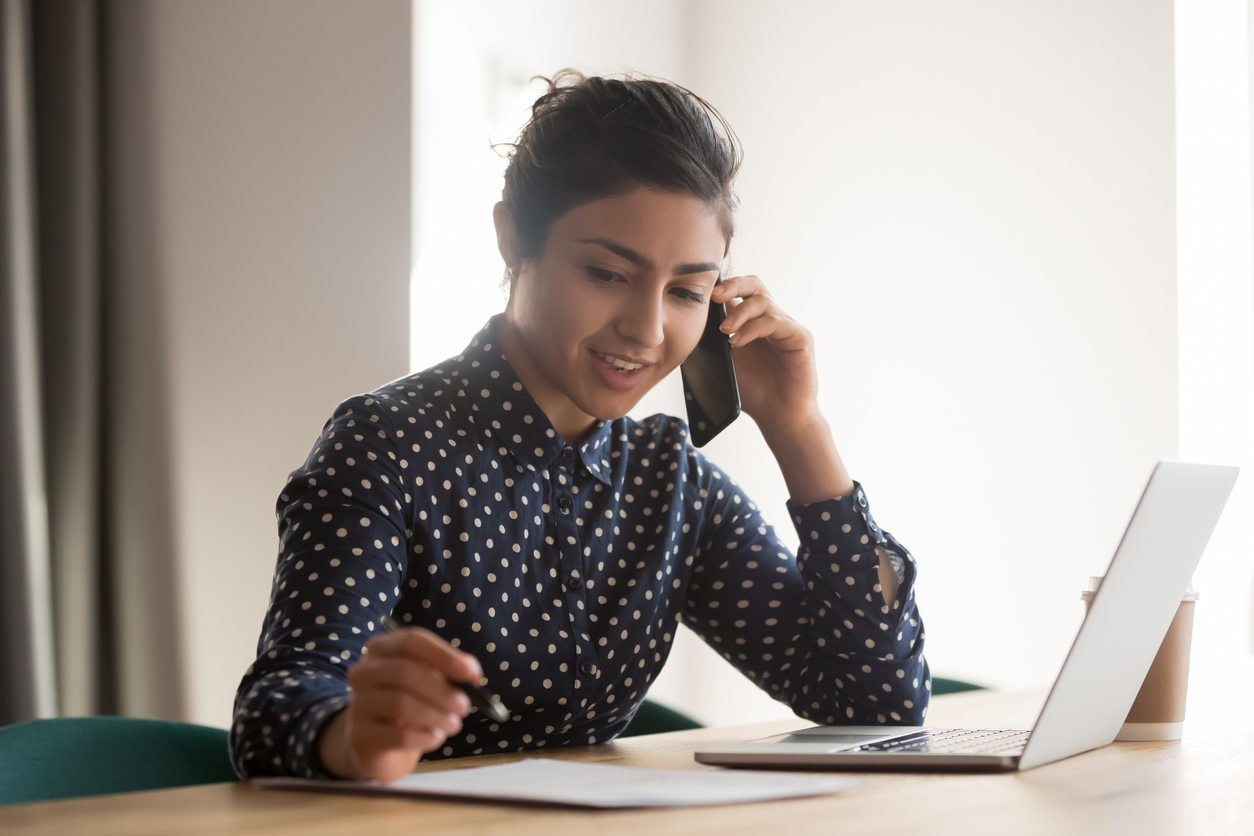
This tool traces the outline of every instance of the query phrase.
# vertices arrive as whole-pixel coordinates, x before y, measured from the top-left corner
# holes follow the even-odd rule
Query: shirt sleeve
[[[313,745],[322,723],[348,702],[347,669],[361,657],[364,644],[378,629],[379,617],[394,608],[406,568],[406,470],[403,431],[392,428],[385,395],[355,397],[341,405],[326,425],[303,467],[293,472],[277,503],[280,547],[269,606],[254,663],[248,668],[237,693],[231,735],[231,753],[237,773],[246,778],[263,775],[326,777]]]
[[[806,719],[826,725],[920,724],[925,717],[930,689],[929,671],[923,655],[924,631],[914,600],[915,561],[908,551],[874,521],[862,486],[846,497],[787,507],[802,543],[796,556],[783,545],[757,509],[732,480],[698,456],[703,471],[694,503],[702,517],[702,530],[682,620],[755,683]],[[878,570],[881,552],[889,556],[900,581],[895,599],[888,605],[882,596]]]

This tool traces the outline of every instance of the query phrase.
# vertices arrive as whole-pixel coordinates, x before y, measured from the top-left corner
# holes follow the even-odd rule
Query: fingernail
[[[437,744],[444,741],[447,737],[447,735],[443,729],[439,728],[434,728],[436,729],[432,729],[432,733],[436,740]]]

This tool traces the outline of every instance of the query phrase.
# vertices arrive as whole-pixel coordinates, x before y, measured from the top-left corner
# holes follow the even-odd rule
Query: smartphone
[[[727,335],[719,329],[726,316],[725,304],[710,302],[706,325],[698,345],[680,366],[684,394],[692,443],[697,447],[702,447],[730,425],[740,414],[741,405],[730,343]]]

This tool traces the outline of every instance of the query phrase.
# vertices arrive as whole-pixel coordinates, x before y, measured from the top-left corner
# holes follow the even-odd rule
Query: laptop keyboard
[[[1028,730],[979,730],[954,729],[948,730],[925,731],[889,740],[864,745],[850,751],[962,754],[1002,756],[1013,756],[1021,754],[1030,734]]]

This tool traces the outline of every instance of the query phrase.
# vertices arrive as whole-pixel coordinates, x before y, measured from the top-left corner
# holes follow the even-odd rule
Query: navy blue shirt
[[[667,415],[599,422],[587,438],[571,443],[562,439],[519,381],[496,343],[496,318],[456,358],[339,405],[302,467],[293,472],[277,503],[281,549],[257,653],[238,690],[231,736],[233,758],[240,775],[325,775],[313,748],[317,730],[349,700],[346,675],[387,613],[404,625],[424,626],[480,660],[489,684],[513,714],[501,724],[475,712],[432,758],[610,741],[625,728],[666,659],[679,623],[687,625],[762,689],[808,720],[826,724],[918,724],[925,717],[930,685],[913,591],[915,560],[872,519],[862,487],[847,497],[788,507],[802,544],[795,558],[737,484],[689,443],[686,423]],[[892,559],[900,580],[896,600],[886,605],[877,579],[880,552]]]

